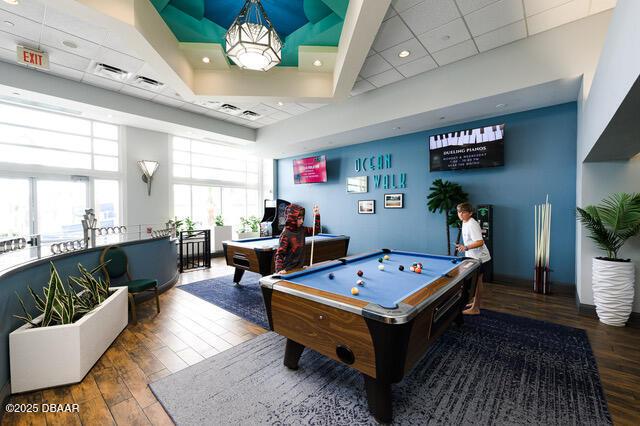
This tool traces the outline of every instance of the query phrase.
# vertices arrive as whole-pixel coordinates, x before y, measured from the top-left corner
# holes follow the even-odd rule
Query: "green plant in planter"
[[[220,214],[215,217],[215,226],[224,226],[224,219],[222,215]]]
[[[195,230],[196,222],[195,222],[189,217],[188,217],[184,219],[184,223],[186,227],[186,231],[191,232]]]
[[[616,193],[605,199],[598,205],[587,206],[583,208],[577,207],[578,218],[588,231],[588,237],[593,240],[598,248],[606,252],[606,260],[619,260],[618,252],[628,239],[640,233],[640,194]]]
[[[255,216],[249,216],[248,218],[242,217],[240,219],[240,232],[258,232],[259,230],[259,226],[260,220]]]
[[[176,233],[179,233],[181,231],[184,224],[183,220],[179,219],[176,217],[174,217],[174,219],[168,221],[170,225],[174,226],[176,231]]]
[[[70,281],[81,289],[79,294],[69,285],[65,287],[52,261],[50,267],[50,276],[47,286],[43,288],[44,299],[29,286],[28,290],[34,300],[36,309],[43,315],[41,322],[35,322],[33,317],[28,311],[21,297],[16,293],[25,316],[13,315],[15,317],[24,321],[34,327],[42,327],[73,323],[92,310],[106,299],[109,295],[109,284],[103,280],[94,278],[93,274],[103,266],[101,265],[88,272],[80,263],[78,267],[81,277],[69,277]]]
[[[466,202],[468,198],[468,194],[464,192],[460,184],[439,179],[436,179],[432,184],[428,198],[428,208],[431,213],[445,213],[447,244],[447,253],[450,255],[451,240],[450,235],[450,228],[454,226],[460,228],[461,226],[456,210],[456,206],[462,202]]]

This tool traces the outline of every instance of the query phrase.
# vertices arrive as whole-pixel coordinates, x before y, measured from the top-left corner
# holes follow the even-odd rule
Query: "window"
[[[37,184],[37,215],[38,231],[43,242],[56,241],[82,238],[83,234],[81,221],[88,204],[87,197],[88,181],[73,181],[39,180]]]
[[[273,160],[264,160],[249,155],[241,149],[215,143],[174,137],[172,143],[174,214],[179,218],[190,217],[202,227],[214,227],[216,215],[222,214],[226,225],[238,225],[241,217],[260,216],[262,212],[264,194],[272,199],[272,186]],[[270,176],[264,183],[263,173]]]
[[[8,179],[0,178],[0,200],[3,200],[0,204],[0,239],[13,236],[24,236],[30,233],[30,225],[29,221],[30,215],[30,191],[29,187],[30,183],[28,179]]]
[[[94,202],[96,218],[100,227],[107,227],[116,226],[121,224],[120,217],[120,193],[119,182],[116,180],[100,180],[96,179],[94,182]]]
[[[0,103],[0,149],[3,153],[0,162],[16,164],[42,166],[54,168],[93,170],[113,172],[119,172],[119,157],[118,126],[60,114]]]

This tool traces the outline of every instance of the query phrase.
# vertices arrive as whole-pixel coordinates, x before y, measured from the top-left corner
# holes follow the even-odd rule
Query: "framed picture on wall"
[[[361,214],[375,214],[375,200],[358,200],[358,213]]]
[[[364,193],[368,192],[368,176],[357,176],[353,177],[347,177],[347,193]]]
[[[394,193],[392,194],[384,194],[384,208],[389,209],[399,209],[403,208],[404,203],[403,202],[403,193]]]

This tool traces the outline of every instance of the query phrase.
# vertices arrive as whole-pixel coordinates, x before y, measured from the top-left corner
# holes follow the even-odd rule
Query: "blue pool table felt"
[[[305,286],[380,305],[386,308],[396,307],[398,303],[410,295],[428,285],[457,267],[460,263],[451,263],[454,259],[463,260],[460,258],[405,252],[392,251],[389,255],[391,259],[381,262],[385,267],[384,271],[378,270],[378,258],[385,256],[384,252],[378,252],[358,258],[349,259],[346,265],[334,263],[304,271],[283,275],[282,279]],[[410,265],[421,262],[423,266],[421,274],[409,271]],[[358,295],[352,295],[351,290],[354,286],[360,290]],[[358,286],[357,282],[360,278],[364,280],[364,286]],[[360,277],[356,275],[358,270],[362,270],[364,274]],[[404,266],[404,271],[399,270],[400,265]],[[330,273],[334,275],[333,279],[328,278]]]
[[[240,244],[245,247],[257,249],[266,249],[270,248],[277,249],[279,242],[279,238],[270,238],[266,237],[264,238],[260,238],[240,240],[233,240],[233,243]],[[316,242],[333,238],[337,237],[337,235],[325,234],[319,234],[313,237],[311,236],[305,236],[305,243],[310,243],[313,239]]]

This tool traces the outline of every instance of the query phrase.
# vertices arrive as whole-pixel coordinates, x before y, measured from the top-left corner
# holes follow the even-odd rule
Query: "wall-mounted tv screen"
[[[430,164],[430,171],[440,171],[504,166],[504,124],[490,126],[453,132],[431,136],[429,140]]]
[[[293,160],[294,184],[320,183],[327,181],[326,156],[324,155]]]

